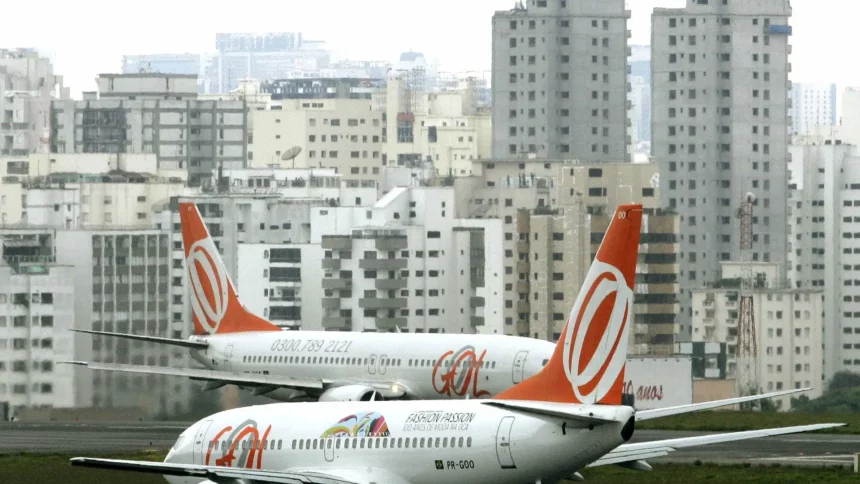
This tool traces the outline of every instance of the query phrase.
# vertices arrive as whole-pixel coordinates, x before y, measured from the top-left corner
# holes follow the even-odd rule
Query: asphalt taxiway
[[[55,453],[83,455],[98,453],[110,453],[147,450],[160,450],[165,451],[171,447],[180,433],[192,423],[175,422],[115,423],[74,423],[47,422],[43,423],[0,423],[0,454],[25,452],[38,453]],[[673,452],[670,456],[649,461],[653,463],[666,462],[690,463],[699,460],[705,463],[731,464],[750,463],[754,465],[768,465],[777,464],[798,466],[853,465],[853,454],[860,451],[860,435],[796,434],[705,446]],[[710,432],[687,432],[642,430],[637,432],[631,442],[639,442],[705,435]]]

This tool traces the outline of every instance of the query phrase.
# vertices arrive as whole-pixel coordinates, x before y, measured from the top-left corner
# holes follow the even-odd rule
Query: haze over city
[[[252,4],[234,3],[220,5],[190,1],[151,0],[121,13],[116,10],[116,3],[106,0],[78,0],[70,2],[51,2],[47,16],[37,23],[26,21],[7,22],[0,31],[0,45],[8,47],[33,47],[53,58],[56,71],[64,75],[73,95],[95,88],[93,79],[100,73],[120,71],[122,55],[143,54],[215,52],[214,41],[216,32],[302,32],[307,39],[324,40],[335,54],[348,59],[393,61],[404,51],[412,50],[423,53],[429,61],[438,61],[441,69],[448,71],[490,70],[491,20],[494,11],[513,8],[514,0],[440,0],[424,3],[395,0],[301,2],[262,0]],[[792,80],[834,82],[843,86],[860,83],[860,67],[854,62],[836,62],[833,57],[840,46],[847,46],[848,34],[855,28],[854,21],[860,17],[860,3],[842,0],[793,0]],[[631,45],[650,45],[650,14],[654,7],[683,7],[684,0],[627,0],[633,16],[628,26],[632,31]],[[5,18],[27,19],[33,16],[32,7],[23,2],[11,2],[1,8]]]

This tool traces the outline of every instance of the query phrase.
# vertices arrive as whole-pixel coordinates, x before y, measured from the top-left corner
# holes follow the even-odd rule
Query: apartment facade
[[[734,263],[728,265],[725,282],[719,287],[695,290],[693,297],[694,312],[692,342],[725,344],[727,348],[726,379],[748,380],[741,374],[752,370],[761,392],[768,392],[811,387],[808,397],[815,398],[821,395],[826,381],[824,363],[828,349],[824,341],[824,291],[820,289],[793,289],[771,285],[782,269],[773,264],[761,263],[754,265],[753,272],[769,275],[751,291],[758,353],[752,368],[747,368],[737,362],[739,295],[739,285],[733,282],[740,276],[740,264]],[[785,411],[790,408],[791,397],[776,398],[777,406]]]
[[[860,268],[860,218],[855,212],[860,205],[860,153],[858,147],[832,139],[820,144],[797,145],[791,147],[792,157],[789,166],[791,175],[790,186],[788,246],[790,250],[789,261],[789,278],[796,288],[806,290],[824,290],[824,374],[827,381],[838,371],[857,371],[860,360],[860,278],[855,274]]]
[[[49,232],[34,230],[22,230],[13,232],[4,231],[1,236],[3,255],[0,265],[0,404],[6,403],[14,416],[23,408],[68,408],[86,404],[86,383],[77,378],[75,367],[67,365],[56,365],[56,361],[76,360],[80,351],[80,342],[69,329],[75,328],[75,286],[69,283],[74,277],[73,267],[56,263],[56,257],[41,250],[45,241],[53,235]]]
[[[686,7],[678,9],[655,9],[652,19],[652,140],[652,153],[660,165],[662,206],[680,213],[680,269],[682,338],[690,334],[692,289],[721,277],[720,261],[739,260],[740,224],[735,215],[747,192],[757,197],[753,222],[753,261],[786,263],[786,197],[790,107],[788,74],[792,68],[788,61],[791,11],[788,0],[771,0],[751,2],[702,2],[688,0]]]
[[[630,13],[623,0],[602,1],[578,0],[559,1],[529,0],[508,11],[497,11],[493,17],[492,94],[493,104],[493,160],[525,158],[529,153],[541,159],[577,159],[589,162],[608,162],[629,161],[628,112],[631,106],[628,100],[628,39],[630,35],[627,25]]]
[[[520,162],[484,161],[475,170],[481,174],[473,180],[461,180],[459,187],[470,217],[501,220],[504,228],[504,318],[506,334],[534,337],[551,341],[557,340],[615,208],[622,203],[643,203],[645,211],[637,276],[638,293],[634,308],[635,337],[631,339],[631,351],[641,353],[671,353],[677,326],[677,215],[660,211],[658,168],[653,164],[592,164],[546,160],[532,160]]]
[[[813,83],[791,83],[791,97],[792,101],[791,112],[792,134],[797,135],[807,134],[816,131],[816,127],[830,127],[837,126],[837,88],[835,84]]]
[[[55,99],[69,99],[69,90],[63,86],[63,77],[55,74],[50,60],[41,56],[35,51],[30,49],[0,50],[0,156],[25,156],[31,153],[49,153],[49,123],[51,102]]]
[[[478,87],[475,79],[467,80],[464,89],[445,92],[418,91],[405,78],[393,76],[388,79],[385,91],[379,90],[375,104],[385,113],[385,132],[383,150],[388,165],[413,167],[422,166],[432,167],[437,176],[472,176],[472,165],[475,160],[487,159],[491,156],[492,142],[491,114],[487,110],[478,108]]]
[[[51,108],[51,153],[151,153],[157,155],[160,168],[187,170],[189,185],[210,187],[214,184],[213,173],[218,168],[244,168],[248,153],[248,112],[244,100],[217,100],[203,101],[197,99],[196,75],[186,75],[145,73],[141,74],[101,74],[98,80],[99,92],[85,94],[83,101],[54,101]]]
[[[382,152],[382,138],[384,134],[382,114],[371,110],[371,101],[347,99],[293,99],[281,101],[281,110],[253,111],[253,142],[249,159],[249,167],[310,168],[333,168],[346,179],[358,182],[360,186],[375,187],[380,184],[384,163]],[[294,148],[300,149],[296,154]]]

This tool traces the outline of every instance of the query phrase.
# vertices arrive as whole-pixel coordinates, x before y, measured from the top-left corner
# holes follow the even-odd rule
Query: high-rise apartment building
[[[197,77],[192,75],[138,74],[101,74],[98,80],[99,93],[86,93],[83,101],[55,101],[51,109],[51,153],[152,153],[158,155],[159,167],[187,170],[189,186],[212,186],[214,171],[219,168],[240,168],[244,166],[248,153],[248,114],[244,100],[197,100]]]
[[[493,18],[492,78],[493,100],[493,158],[497,160],[524,158],[528,153],[541,159],[577,159],[589,162],[610,162],[629,161],[628,116],[628,59],[629,54],[627,22],[631,15],[624,0],[529,0],[526,7],[521,3],[513,10],[496,12]]]
[[[31,153],[48,153],[50,148],[49,139],[51,101],[55,99],[69,99],[69,90],[63,86],[63,77],[54,74],[52,65],[49,59],[42,57],[34,50],[26,49],[8,50],[0,48],[0,156],[25,156]]]
[[[860,268],[860,168],[860,151],[856,145],[843,144],[835,140],[828,140],[821,144],[797,145],[791,147],[790,174],[789,226],[787,234],[790,266],[788,271],[791,282],[798,288],[809,290],[824,290],[824,375],[827,380],[836,372],[844,370],[857,372],[860,368],[860,275],[855,274]]]
[[[799,135],[807,134],[815,131],[816,127],[828,127],[837,125],[837,89],[835,84],[807,83],[792,83],[791,88],[791,97],[792,101],[791,112],[792,134]]]
[[[652,19],[652,107],[652,153],[660,165],[660,184],[663,206],[680,213],[681,338],[690,338],[691,289],[719,280],[721,261],[740,260],[740,223],[736,215],[745,194],[753,193],[757,199],[754,213],[752,260],[785,264],[786,199],[789,120],[788,75],[792,66],[788,63],[791,9],[788,0],[732,1],[710,1],[688,0],[685,9],[655,9]]]
[[[660,211],[656,164],[608,163],[587,164],[545,160],[530,160],[519,162],[486,161],[475,164],[479,178],[456,180],[470,217],[500,219],[504,232],[500,246],[504,270],[504,333],[553,341],[558,338],[587,271],[617,205],[634,201],[644,203],[643,229],[640,262],[637,266],[637,296],[634,308],[634,336],[630,338],[631,352],[671,352],[677,327],[677,215]]]

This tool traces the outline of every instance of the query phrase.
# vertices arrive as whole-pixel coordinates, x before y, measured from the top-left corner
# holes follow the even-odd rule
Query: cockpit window
[[[173,447],[173,449],[178,449],[181,445],[184,439],[184,435],[180,435]]]
[[[549,360],[550,359],[544,359],[542,363],[542,366],[546,366],[548,364]]]

